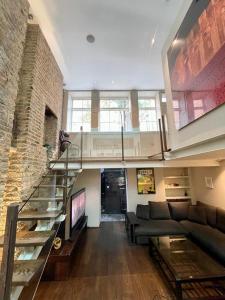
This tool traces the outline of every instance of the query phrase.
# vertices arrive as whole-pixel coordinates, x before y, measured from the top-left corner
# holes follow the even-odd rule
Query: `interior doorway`
[[[126,169],[102,169],[101,174],[101,211],[103,220],[118,220],[124,219],[124,215],[127,209],[127,204],[126,181]]]

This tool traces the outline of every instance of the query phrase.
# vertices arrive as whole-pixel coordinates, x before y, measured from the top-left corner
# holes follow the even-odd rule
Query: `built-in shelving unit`
[[[165,190],[166,200],[171,201],[191,201],[192,196],[191,195],[191,186],[189,172],[188,168],[165,168],[164,171],[164,180]]]

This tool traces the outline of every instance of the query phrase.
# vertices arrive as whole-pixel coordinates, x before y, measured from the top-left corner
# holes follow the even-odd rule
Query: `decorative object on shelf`
[[[155,186],[154,169],[152,168],[145,168],[143,169],[138,169],[136,170],[137,176],[137,184],[138,194],[155,194],[156,192]]]
[[[181,167],[177,168],[165,168],[164,171],[164,176],[165,196],[167,201],[191,201],[191,188],[188,168],[184,168]]]
[[[214,188],[213,180],[212,177],[205,177],[205,183],[207,188],[212,189]]]
[[[53,245],[55,250],[57,250],[61,248],[62,244],[62,239],[60,237],[56,237],[54,240]]]

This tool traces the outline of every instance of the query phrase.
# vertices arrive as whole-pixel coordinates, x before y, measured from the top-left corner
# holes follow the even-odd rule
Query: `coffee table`
[[[162,237],[154,237],[150,238],[149,245],[150,254],[163,272],[168,282],[172,287],[178,300],[187,299],[225,299],[225,274],[225,268],[194,243],[188,238],[184,236],[166,236]]]

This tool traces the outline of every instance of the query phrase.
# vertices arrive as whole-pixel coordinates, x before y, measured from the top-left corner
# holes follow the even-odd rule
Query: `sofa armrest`
[[[125,224],[128,237],[129,241],[133,243],[135,242],[134,235],[134,229],[136,225],[137,227],[140,223],[134,212],[127,212],[125,218]]]
[[[126,219],[128,224],[133,225],[139,225],[140,223],[134,212],[127,212],[126,215]]]

